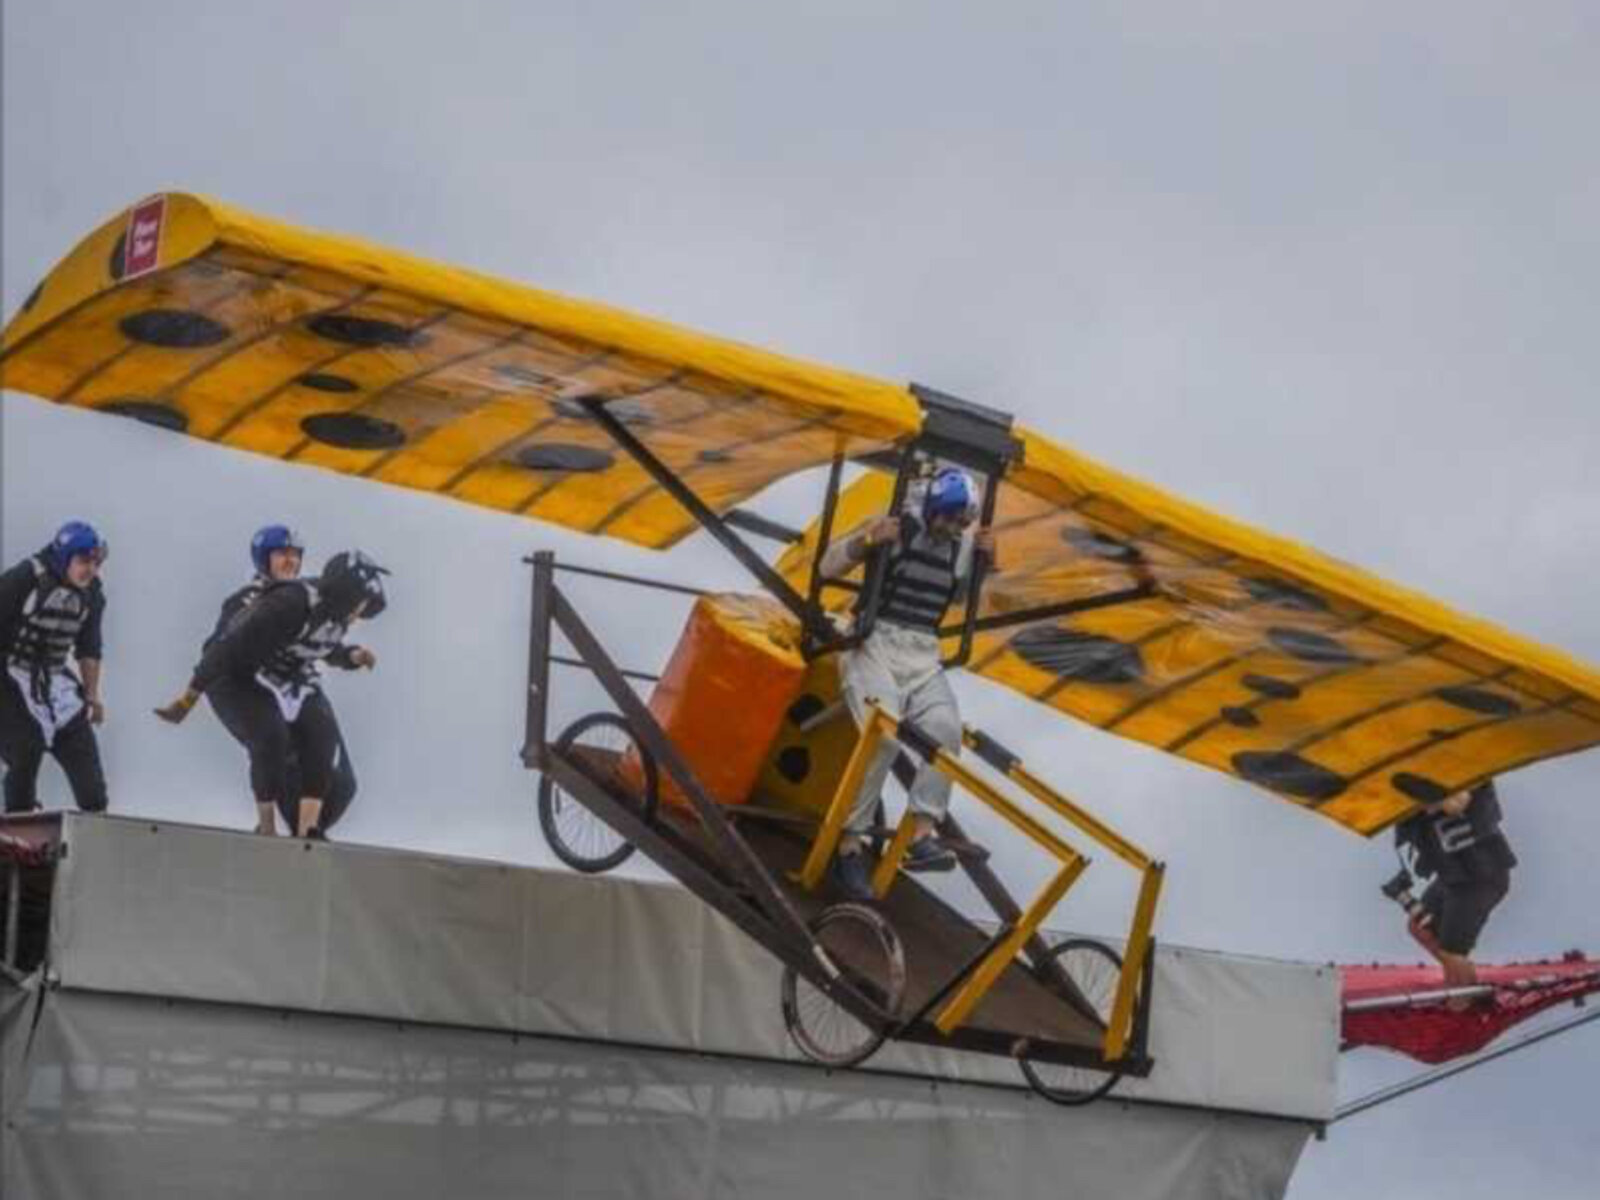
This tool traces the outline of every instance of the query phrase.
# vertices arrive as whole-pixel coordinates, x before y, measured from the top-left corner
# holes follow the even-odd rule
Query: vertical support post
[[[966,609],[959,646],[955,655],[945,663],[946,667],[963,667],[971,659],[978,615],[985,581],[992,565],[989,554],[975,553],[966,588]],[[987,476],[979,527],[980,532],[991,528],[996,507],[998,491],[1001,485],[1001,475],[997,473]]]
[[[915,827],[916,814],[908,807],[898,824],[895,834],[884,853],[872,878],[871,885],[874,896],[880,900],[886,895],[910,844]]]
[[[867,770],[887,732],[887,720],[877,705],[870,705],[869,717],[838,785],[823,822],[797,880],[805,891],[813,891],[821,880],[840,839],[845,822],[859,792]]]
[[[1106,1033],[1104,1055],[1108,1061],[1115,1061],[1124,1055],[1132,1032],[1134,1005],[1141,981],[1146,977],[1145,966],[1151,943],[1150,932],[1164,876],[1164,863],[1151,863],[1144,873],[1122,969]]]
[[[22,864],[18,862],[10,862],[7,883],[6,915],[4,939],[4,965],[15,969],[17,965],[18,942],[21,901]]]
[[[867,562],[852,637],[857,641],[864,641],[871,632],[875,623],[893,545],[883,545],[874,549]],[[886,515],[899,515],[909,486],[909,480],[917,468],[917,455],[908,446],[903,453]]]
[[[833,530],[842,476],[843,455],[836,453],[831,463],[817,543],[813,555],[806,600],[808,610],[819,614],[823,612],[821,597],[823,586],[821,563],[831,544]],[[808,651],[819,651],[822,644],[814,639],[811,630],[803,630],[803,642]]]
[[[548,728],[548,695],[552,614],[550,601],[553,585],[555,558],[553,551],[538,551],[532,557],[532,579],[524,745],[520,754],[526,767],[543,770]]]

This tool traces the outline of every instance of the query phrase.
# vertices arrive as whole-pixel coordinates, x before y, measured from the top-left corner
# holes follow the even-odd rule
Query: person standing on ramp
[[[106,543],[89,523],[68,521],[44,549],[0,575],[0,743],[0,760],[5,763],[4,806],[8,814],[37,810],[37,777],[45,753],[52,754],[66,773],[77,807],[91,813],[107,809],[108,793],[95,732],[106,716],[100,693],[104,591],[98,576],[108,552]]]
[[[819,567],[824,576],[841,577],[881,545],[890,546],[876,619],[865,641],[844,655],[841,665],[842,690],[854,720],[863,727],[872,701],[896,718],[907,719],[952,753],[961,748],[962,726],[956,697],[943,671],[938,630],[952,604],[960,599],[971,576],[974,551],[993,556],[992,534],[970,531],[978,509],[977,487],[969,473],[947,466],[933,475],[918,505],[914,499],[904,512],[873,519],[830,547]],[[881,788],[900,748],[890,740],[869,765],[840,842],[832,873],[841,890],[854,899],[871,900],[871,866],[867,863],[866,837]],[[908,803],[914,815],[913,837],[903,864],[908,871],[945,871],[955,867],[955,853],[935,834],[949,807],[951,780],[927,762],[922,764],[909,788]]]
[[[357,550],[335,554],[317,580],[274,579],[208,644],[184,694],[155,713],[168,723],[181,723],[204,693],[227,729],[248,751],[258,816],[257,833],[276,834],[275,812],[292,804],[294,832],[300,837],[323,838],[322,817],[344,754],[339,724],[319,681],[322,662],[347,670],[376,667],[376,654],[343,640],[356,620],[376,618],[387,605],[381,577],[389,573]]]
[[[253,568],[252,577],[224,600],[214,630],[202,646],[207,650],[242,618],[243,613],[273,584],[293,581],[300,577],[306,546],[299,534],[286,524],[271,524],[258,529],[250,541],[250,558]],[[349,807],[358,787],[352,763],[341,733],[333,775],[318,823],[323,835],[330,831]],[[286,828],[296,831],[298,824],[298,803],[301,793],[298,756],[291,745],[289,786],[279,798],[277,808]]]

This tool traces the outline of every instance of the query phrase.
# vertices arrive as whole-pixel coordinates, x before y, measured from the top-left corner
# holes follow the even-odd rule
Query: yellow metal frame
[[[989,952],[934,1018],[935,1027],[947,1035],[963,1024],[1004,971],[1091,862],[955,756],[939,748],[931,763],[1059,861],[1061,867],[1027,906],[1012,931]],[[1003,775],[1038,803],[1110,851],[1142,876],[1116,993],[1102,1046],[1102,1058],[1111,1063],[1125,1056],[1132,1033],[1139,983],[1150,946],[1151,934],[1165,867],[1016,762]],[[815,889],[835,853],[867,768],[885,739],[898,737],[899,722],[874,704],[797,879],[807,892]],[[881,899],[891,888],[912,838],[914,815],[905,813],[871,880],[874,894]],[[966,730],[965,745],[975,747],[975,733]]]

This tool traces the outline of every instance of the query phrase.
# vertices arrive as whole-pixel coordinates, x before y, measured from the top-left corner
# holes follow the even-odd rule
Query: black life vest
[[[35,574],[35,587],[26,600],[12,638],[6,664],[28,671],[37,680],[64,669],[80,635],[93,612],[90,590],[76,588],[55,575],[39,556],[29,560]]]
[[[963,545],[961,537],[935,539],[919,528],[913,535],[900,541],[891,549],[881,594],[878,619],[909,628],[937,631],[958,594],[961,584],[960,569]]]

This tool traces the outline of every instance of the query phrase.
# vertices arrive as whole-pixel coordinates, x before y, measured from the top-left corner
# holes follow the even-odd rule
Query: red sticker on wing
[[[165,211],[165,196],[156,196],[142,202],[131,211],[126,232],[123,280],[154,270],[158,264],[160,240]]]

